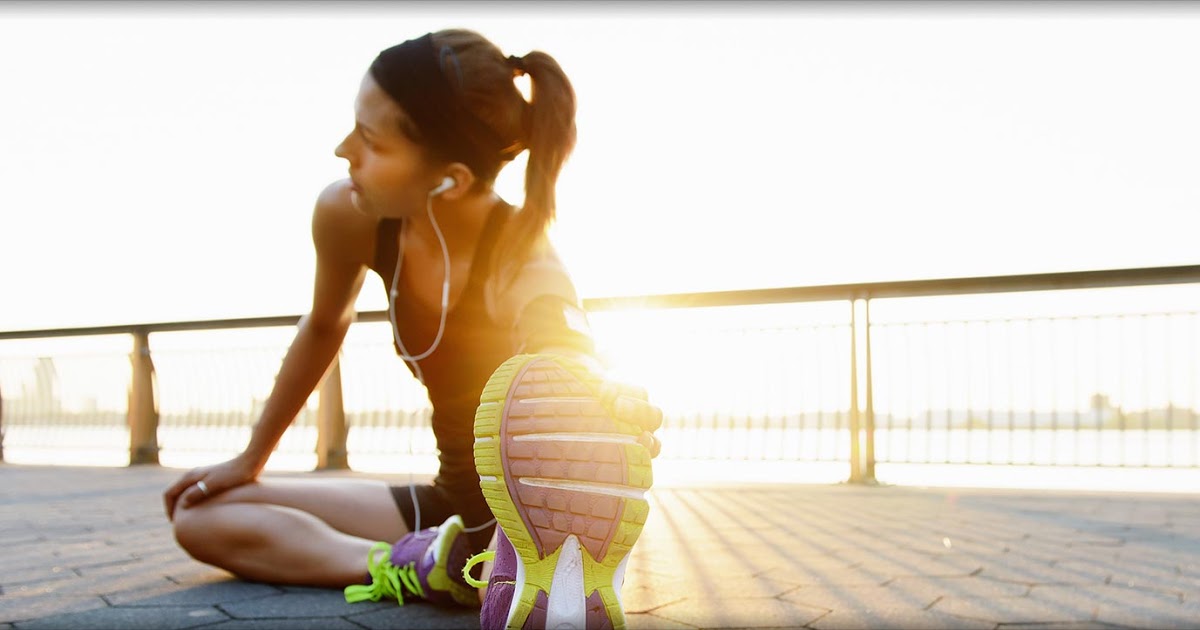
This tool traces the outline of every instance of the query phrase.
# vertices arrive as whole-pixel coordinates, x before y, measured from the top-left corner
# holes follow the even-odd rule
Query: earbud
[[[456,185],[456,181],[451,177],[447,176],[442,180],[441,184],[430,192],[430,196],[438,195],[452,188]]]

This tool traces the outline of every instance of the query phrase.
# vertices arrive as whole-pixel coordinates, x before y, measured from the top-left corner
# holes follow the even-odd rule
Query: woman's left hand
[[[649,401],[647,390],[644,387],[605,379],[600,386],[600,399],[612,412],[617,420],[640,426],[643,430],[637,441],[647,449],[652,458],[657,457],[661,450],[661,443],[653,433],[661,426],[663,414],[661,409]]]

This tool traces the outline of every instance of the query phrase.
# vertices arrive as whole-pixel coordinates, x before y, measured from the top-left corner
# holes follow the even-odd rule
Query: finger
[[[663,414],[660,408],[642,399],[621,396],[617,399],[613,406],[614,413],[619,419],[636,424],[651,433],[661,427]]]
[[[165,510],[169,520],[173,520],[174,511],[180,497],[188,487],[194,483],[195,475],[191,472],[184,475],[167,489],[164,493],[163,497]]]
[[[190,508],[198,503],[204,503],[222,491],[213,485],[210,479],[206,478],[196,480],[196,484],[192,484],[192,487],[188,488],[186,493],[187,501],[186,505]]]
[[[651,433],[647,432],[638,437],[638,441],[648,452],[651,458],[657,457],[661,451],[661,441]]]
[[[190,507],[199,501],[199,497],[204,496],[199,490],[193,486],[184,492],[181,497],[181,505],[186,508]]]
[[[207,494],[201,490],[199,486],[194,484],[184,492],[182,505],[185,507],[191,507],[208,499],[215,492],[210,486]]]
[[[619,398],[624,397],[643,400],[644,401],[648,400],[648,394],[645,388],[637,385],[610,380],[606,380],[601,383],[599,394],[599,398],[607,404],[611,404]]]

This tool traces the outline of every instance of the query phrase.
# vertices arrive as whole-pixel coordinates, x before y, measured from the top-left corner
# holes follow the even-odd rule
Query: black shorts
[[[467,532],[473,554],[485,550],[490,542],[495,529],[496,523],[480,492],[452,493],[443,484],[419,484],[390,486],[390,490],[409,531],[418,530],[417,509],[412,499],[416,497],[420,520],[419,527],[423,529],[440,525],[453,515],[458,514],[462,517],[466,528],[478,530]]]

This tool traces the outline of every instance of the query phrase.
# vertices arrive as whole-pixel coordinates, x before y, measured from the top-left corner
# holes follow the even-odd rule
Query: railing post
[[[858,398],[857,338],[858,334],[856,307],[856,298],[851,296],[850,303],[850,416],[849,422],[850,442],[850,464],[849,483],[862,483],[862,476],[860,446],[860,412]]]
[[[131,367],[131,381],[128,398],[127,415],[127,422],[130,432],[130,465],[151,464],[159,464],[159,450],[157,440],[157,432],[159,417],[155,397],[155,375],[148,339],[149,333],[143,329],[133,332],[133,349],[130,355]]]
[[[864,301],[864,317],[863,326],[865,338],[865,384],[864,461],[862,471],[863,481],[867,483],[875,483],[875,416],[873,404],[873,380],[872,373],[873,361],[872,357],[870,309],[870,298],[866,297]]]
[[[339,357],[335,357],[320,386],[318,405],[318,429],[316,453],[317,457],[316,470],[333,470],[348,469],[347,440],[347,429],[344,411]]]

